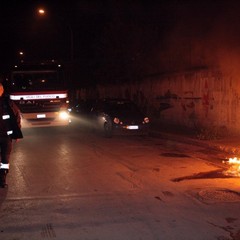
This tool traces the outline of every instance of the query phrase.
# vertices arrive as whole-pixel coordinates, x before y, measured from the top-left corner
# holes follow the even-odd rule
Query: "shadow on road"
[[[7,196],[8,190],[8,188],[0,188],[0,209]]]

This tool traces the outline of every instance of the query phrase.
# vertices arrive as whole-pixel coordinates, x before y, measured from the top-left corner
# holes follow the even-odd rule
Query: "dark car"
[[[139,108],[136,104],[129,100],[123,99],[103,99],[105,100],[98,101],[91,111],[91,117],[95,128],[101,132],[107,137],[111,137],[113,134],[124,133],[144,134],[148,134],[149,128],[149,118],[141,112]]]

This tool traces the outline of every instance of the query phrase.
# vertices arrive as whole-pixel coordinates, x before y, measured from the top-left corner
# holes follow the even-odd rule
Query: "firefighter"
[[[6,181],[6,177],[9,170],[9,161],[12,148],[12,141],[14,138],[17,142],[17,140],[24,137],[23,136],[21,130],[21,121],[20,112],[15,103],[10,100],[4,93],[4,88],[2,83],[0,83],[0,152],[1,150],[0,157],[1,155],[0,164],[0,187],[3,188],[7,187]]]

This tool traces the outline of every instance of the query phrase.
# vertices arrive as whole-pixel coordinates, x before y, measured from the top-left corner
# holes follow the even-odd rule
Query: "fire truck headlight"
[[[70,117],[69,116],[68,112],[64,111],[61,111],[59,114],[60,119],[65,120],[66,120]]]

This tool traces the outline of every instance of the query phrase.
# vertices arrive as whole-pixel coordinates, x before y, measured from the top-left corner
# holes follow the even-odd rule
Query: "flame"
[[[226,162],[224,160],[223,163],[228,163],[230,165],[229,169],[224,172],[227,175],[235,176],[240,177],[240,159],[239,159],[236,157],[232,158],[228,158],[230,159]]]

